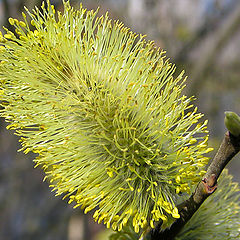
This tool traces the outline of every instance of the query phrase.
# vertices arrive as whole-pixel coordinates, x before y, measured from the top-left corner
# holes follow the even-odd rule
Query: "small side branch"
[[[217,153],[214,158],[212,162],[208,168],[206,173],[203,179],[197,186],[194,193],[192,194],[190,198],[178,206],[180,217],[172,224],[170,228],[161,231],[161,221],[156,228],[151,231],[151,240],[173,240],[180,231],[198,209],[208,196],[210,196],[217,188],[217,180],[219,176],[225,167],[229,162],[240,150],[240,136],[237,137],[233,135],[228,131],[226,133]]]

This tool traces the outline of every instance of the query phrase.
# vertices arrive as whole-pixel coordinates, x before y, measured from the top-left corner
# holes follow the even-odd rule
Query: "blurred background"
[[[111,18],[120,20],[134,31],[143,34],[147,34],[147,39],[154,40],[156,45],[167,51],[167,55],[176,66],[178,72],[184,69],[189,77],[185,94],[198,96],[195,103],[209,121],[210,139],[210,145],[217,149],[226,130],[223,122],[225,110],[235,111],[240,115],[240,0],[234,0],[95,0],[82,0],[83,5],[89,9],[95,9],[100,6],[100,14],[104,14],[108,10]],[[42,182],[44,176],[41,170],[33,168],[32,155],[26,155],[16,150],[20,147],[17,137],[11,132],[6,130],[6,123],[0,118],[0,239],[11,240],[106,240],[109,233],[104,227],[93,222],[91,216],[83,216],[81,209],[74,209],[64,201],[54,195],[48,187],[47,183]],[[42,0],[0,0],[0,26],[10,27],[7,20],[10,16],[14,18],[20,18],[24,5],[29,9],[41,5]],[[240,182],[240,154],[229,165],[230,173],[234,176],[234,180]],[[62,0],[51,1],[57,9],[62,10]],[[71,0],[71,4],[78,6],[80,1]]]

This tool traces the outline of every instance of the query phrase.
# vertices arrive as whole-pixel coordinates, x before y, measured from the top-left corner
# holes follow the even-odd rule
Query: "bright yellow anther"
[[[12,39],[13,35],[8,33],[3,36],[8,39]]]
[[[24,36],[20,36],[20,38],[19,36],[20,40],[24,41],[28,41],[28,38]]]
[[[205,152],[206,153],[208,153],[214,150],[214,148],[207,148]]]
[[[155,228],[154,224],[154,220],[150,220],[150,224],[151,228]]]
[[[176,181],[176,183],[180,183],[181,181],[181,179],[179,175],[175,177],[177,178],[175,179]]]
[[[194,138],[190,140],[189,143],[192,144],[196,143],[198,141]]]
[[[34,26],[35,26],[35,21],[33,20],[31,20],[31,25]]]
[[[114,176],[113,171],[108,170],[107,172],[108,176],[112,178]]]
[[[24,28],[25,26],[26,28],[26,23],[22,21],[19,21],[19,25]]]
[[[176,194],[179,194],[181,190],[179,186],[177,186],[176,189]]]
[[[13,18],[9,18],[8,20],[9,20],[10,25],[14,25],[15,22]]]
[[[134,230],[137,234],[139,231],[139,225],[137,223],[134,227]]]

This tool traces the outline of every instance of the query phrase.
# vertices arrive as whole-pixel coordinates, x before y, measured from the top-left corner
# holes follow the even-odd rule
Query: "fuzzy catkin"
[[[74,10],[68,2],[64,2],[64,13],[56,12],[54,8],[48,1],[47,7],[43,4],[40,10],[36,8],[32,12],[26,11],[31,19],[30,25],[24,12],[23,15],[24,21],[10,18],[9,22],[15,27],[16,34],[6,30],[6,34],[0,36],[0,100],[3,107],[0,114],[9,123],[8,128],[16,130],[16,134],[21,136],[22,151],[26,153],[31,151],[39,155],[33,161],[45,171],[47,179],[56,195],[64,194],[69,199],[69,203],[74,202],[76,207],[81,206],[86,213],[94,209],[93,217],[99,223],[103,221],[107,226],[119,231],[131,220],[135,232],[143,231],[162,219],[166,227],[179,216],[176,204],[182,193],[190,194],[192,189],[204,173],[204,167],[208,162],[208,158],[204,155],[213,149],[207,147],[208,137],[206,127],[208,121],[198,122],[202,115],[191,104],[192,99],[181,94],[184,85],[183,71],[178,77],[174,75],[175,67],[165,57],[165,52],[155,47],[154,42],[146,41],[142,35],[137,35],[117,21],[112,22],[107,16],[96,17],[98,11],[88,11],[81,6],[79,10]]]
[[[209,239],[220,240],[229,240],[240,239],[240,206],[239,202],[240,196],[240,192],[239,185],[235,182],[232,181],[232,176],[229,174],[227,169],[224,169],[218,180],[218,188],[212,195],[207,198],[201,206],[195,213],[192,217],[177,235],[175,240],[205,240]],[[112,240],[134,240],[138,239],[145,240],[150,240],[150,235],[145,236],[140,239],[140,234],[135,233],[133,227],[128,225],[120,232],[116,232],[111,235],[109,239]]]

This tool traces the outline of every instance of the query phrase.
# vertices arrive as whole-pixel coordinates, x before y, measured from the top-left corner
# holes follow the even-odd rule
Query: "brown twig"
[[[172,224],[170,228],[161,231],[161,221],[156,228],[151,231],[151,240],[173,240],[198,209],[208,196],[210,196],[217,188],[217,180],[222,171],[228,163],[240,150],[240,137],[234,137],[231,133],[227,132],[225,135],[223,140],[212,162],[208,168],[206,173],[203,179],[197,186],[194,193],[192,194],[190,198],[178,206],[180,217]]]

